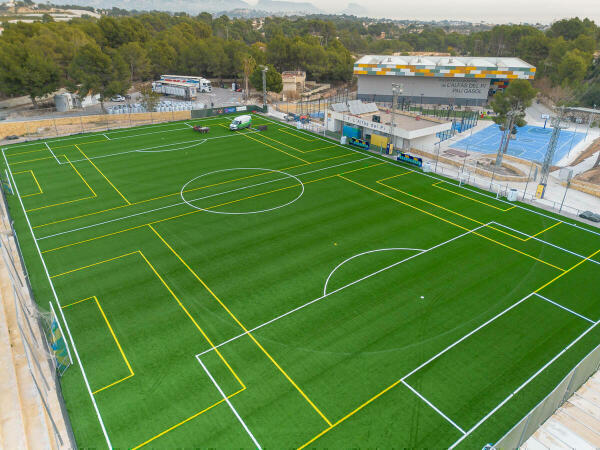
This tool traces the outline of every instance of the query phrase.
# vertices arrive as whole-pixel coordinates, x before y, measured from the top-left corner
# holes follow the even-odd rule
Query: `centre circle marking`
[[[297,201],[304,193],[304,185],[300,179],[293,175],[279,170],[262,168],[229,168],[227,169],[222,169],[206,173],[198,176],[190,180],[184,184],[180,192],[180,196],[184,202],[193,208],[199,210],[215,214],[235,215],[256,214],[272,211],[289,205]],[[256,211],[238,212],[233,212],[217,211],[199,207],[193,204],[184,197],[184,192],[189,184],[201,178],[212,174],[231,171],[235,170],[249,170],[262,171],[282,174],[297,181],[301,189],[300,193],[293,199],[287,203],[270,208]],[[234,190],[244,189],[267,183],[259,183],[261,184],[252,185]],[[219,195],[235,191],[227,191]],[[279,181],[283,179],[273,180],[274,181]]]

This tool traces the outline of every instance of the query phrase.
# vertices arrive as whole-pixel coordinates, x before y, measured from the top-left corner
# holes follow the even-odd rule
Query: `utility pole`
[[[262,70],[262,77],[263,97],[263,108],[267,108],[267,104],[266,77],[266,72],[268,71],[268,67],[265,66]]]

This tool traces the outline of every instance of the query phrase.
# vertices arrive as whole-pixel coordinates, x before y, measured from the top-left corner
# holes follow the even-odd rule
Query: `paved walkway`
[[[596,373],[535,432],[525,443],[521,448],[529,450],[564,449],[592,450],[600,447],[600,373]]]

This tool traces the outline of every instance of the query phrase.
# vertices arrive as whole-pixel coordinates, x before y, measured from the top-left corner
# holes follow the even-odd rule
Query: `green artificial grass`
[[[542,399],[599,341],[600,300],[593,284],[599,272],[600,233],[594,229],[553,214],[497,200],[489,193],[459,186],[453,182],[256,116],[254,123],[269,125],[266,132],[229,132],[226,116],[15,144],[3,149],[85,372],[91,397],[77,359],[62,378],[63,393],[79,447],[105,447],[107,443],[91,398],[95,402],[113,447],[253,447],[252,435],[262,447],[449,447],[467,433],[459,445],[469,448],[496,441]],[[38,304],[45,309],[54,296],[17,195],[7,197]],[[200,124],[210,126],[210,134],[200,135],[189,127]],[[519,392],[494,412],[495,408],[518,388]]]

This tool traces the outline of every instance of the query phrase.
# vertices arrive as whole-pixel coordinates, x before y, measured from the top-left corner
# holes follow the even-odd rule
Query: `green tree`
[[[506,126],[508,129],[501,142],[496,161],[496,166],[500,166],[502,162],[502,158],[508,146],[509,139],[509,135],[515,125],[521,127],[526,124],[525,117],[525,109],[530,106],[537,93],[528,80],[513,80],[504,91],[496,93],[491,101],[491,105],[494,111],[497,115],[493,118],[494,122],[500,125],[503,130]]]
[[[244,95],[247,101],[249,95],[249,79],[251,75],[254,71],[257,65],[255,59],[250,55],[245,55],[242,63],[243,67],[242,68],[244,76],[245,90]]]
[[[584,79],[589,67],[589,59],[585,54],[575,48],[574,50],[569,51],[565,54],[557,68],[557,80],[562,84],[569,86],[574,86],[580,83]]]
[[[503,92],[496,93],[491,101],[491,105],[496,115],[493,119],[495,123],[504,126],[509,112],[512,112],[515,118],[513,123],[520,127],[526,125],[525,116],[525,110],[530,106],[537,93],[536,89],[532,87],[530,82],[526,80],[513,80]]]
[[[120,55],[129,68],[130,76],[130,81],[145,79],[150,72],[151,64],[146,51],[138,42],[131,42],[121,46],[118,51]]]
[[[149,43],[147,50],[151,63],[151,71],[154,76],[160,76],[158,75],[169,73],[174,66],[177,58],[177,53],[174,48],[165,41],[166,40],[154,40]]]
[[[60,87],[61,81],[60,69],[53,60],[46,58],[39,48],[27,46],[9,45],[2,45],[0,49],[0,91],[9,95],[28,95],[33,103],[37,107],[37,99],[55,91]]]
[[[600,107],[600,82],[596,82],[587,89],[582,97],[585,106],[592,107]]]
[[[596,41],[593,36],[581,34],[573,41],[574,48],[579,50],[584,53],[593,54],[596,48]]]
[[[141,99],[141,103],[147,111],[154,111],[156,107],[160,100],[160,94],[152,90],[152,86],[150,84],[146,84],[140,88]]]
[[[543,65],[545,60],[548,58],[550,50],[550,38],[541,32],[533,34],[521,38],[517,46],[517,52],[518,56],[539,69],[541,65]]]
[[[81,96],[85,96],[88,94],[100,94],[101,98],[101,104],[104,111],[104,100],[116,94],[124,94],[130,85],[129,72],[126,64],[117,52],[113,52],[109,54],[102,52],[98,46],[91,44],[87,44],[78,50],[70,66],[70,72]]]
[[[275,92],[279,93],[283,90],[283,86],[281,74],[279,73],[273,65],[270,64],[266,66],[268,69],[266,75],[266,85],[267,91]],[[257,66],[252,73],[250,77],[250,82],[255,89],[262,92],[262,67]]]

